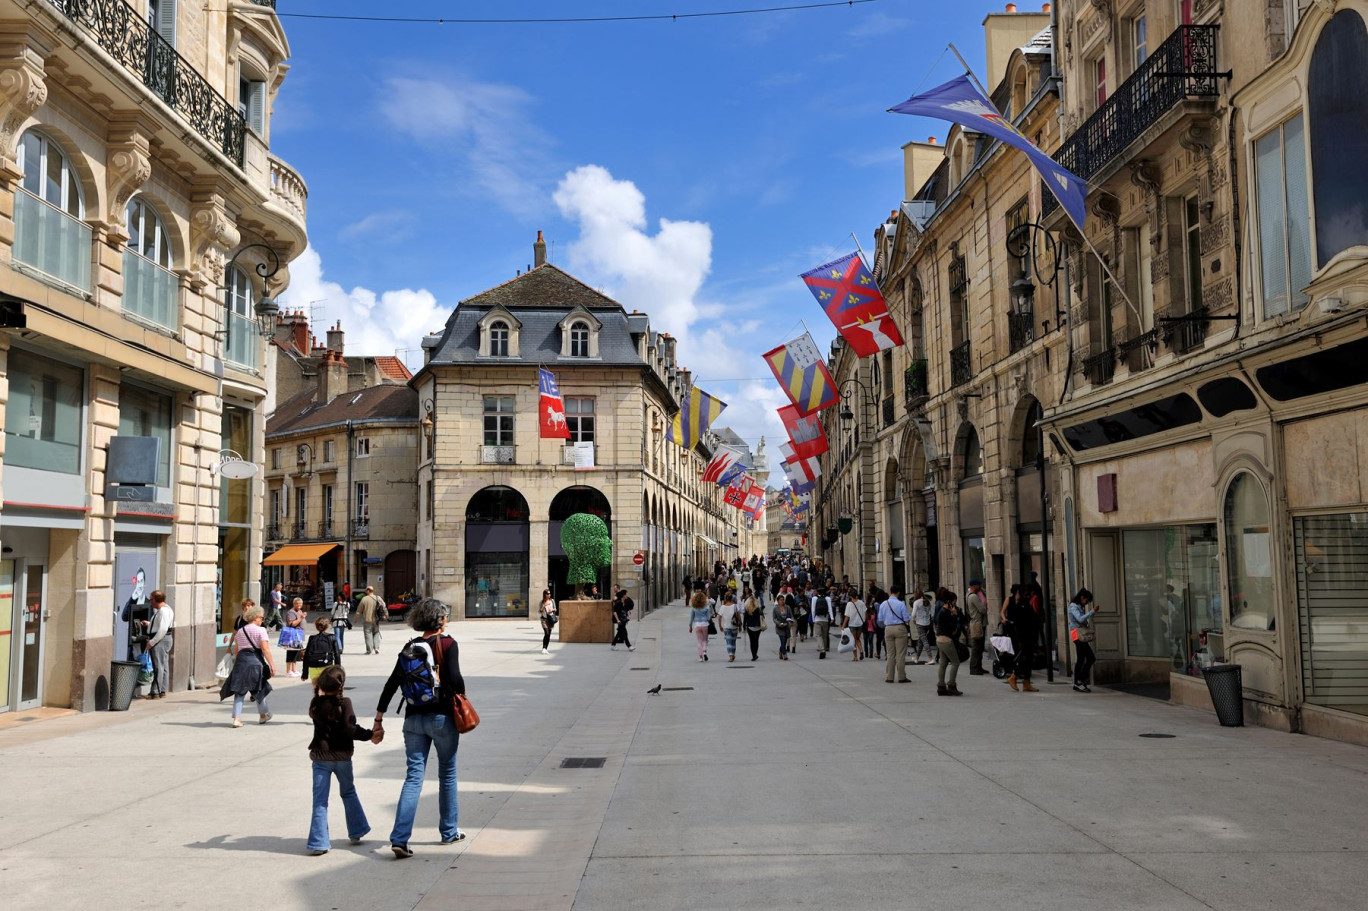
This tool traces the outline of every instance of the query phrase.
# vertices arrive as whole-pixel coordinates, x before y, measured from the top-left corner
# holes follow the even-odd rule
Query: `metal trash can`
[[[125,711],[129,709],[138,685],[138,680],[142,667],[141,662],[121,661],[113,661],[111,665],[109,707],[109,711]]]
[[[1243,726],[1242,669],[1239,664],[1217,664],[1204,669],[1204,675],[1212,702],[1221,726],[1237,727]]]

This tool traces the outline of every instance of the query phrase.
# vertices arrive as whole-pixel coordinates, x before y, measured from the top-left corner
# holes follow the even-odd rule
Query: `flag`
[[[805,456],[815,456],[829,451],[829,442],[818,415],[801,416],[795,406],[789,405],[778,409],[778,414],[788,434],[793,452]]]
[[[962,75],[888,109],[892,112],[929,117],[958,123],[968,129],[989,135],[1025,153],[1047,186],[1060,203],[1079,230],[1084,229],[1086,186],[1084,182],[1044,153],[1007,121],[972,83],[967,75]]]
[[[840,398],[833,379],[825,364],[815,343],[809,334],[805,334],[762,355],[781,386],[802,417],[839,403]]]
[[[793,460],[784,462],[783,467],[785,472],[791,483],[795,484],[813,482],[822,475],[817,457],[798,457]]]
[[[679,446],[690,449],[697,445],[702,435],[726,407],[725,403],[695,387],[690,387],[687,397],[681,405],[681,409],[675,416],[670,429],[669,438]]]
[[[753,483],[749,477],[743,475],[729,485],[724,496],[724,503],[734,507],[741,508],[750,490]]]
[[[702,481],[708,483],[721,483],[721,477],[724,472],[733,465],[739,463],[740,455],[735,451],[724,447],[719,449],[706,466],[701,477]]]
[[[746,494],[741,508],[754,516],[760,511],[762,511],[764,506],[764,488],[758,484],[752,484]]]
[[[717,482],[720,485],[729,485],[739,476],[751,468],[739,462],[736,462],[725,470]]]
[[[903,344],[903,340],[874,279],[858,253],[852,253],[804,273],[801,277],[841,335],[850,345],[856,355],[863,358]]]
[[[570,435],[565,416],[563,400],[555,377],[549,370],[539,368],[539,388],[540,392],[539,417],[540,439],[569,439]]]
[[[793,485],[794,493],[798,495],[804,495],[809,493],[815,489],[816,483],[815,481],[797,483]]]

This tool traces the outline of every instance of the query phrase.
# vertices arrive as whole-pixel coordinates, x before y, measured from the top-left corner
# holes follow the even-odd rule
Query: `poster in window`
[[[576,471],[595,469],[595,454],[593,442],[575,442],[573,446],[574,467]]]

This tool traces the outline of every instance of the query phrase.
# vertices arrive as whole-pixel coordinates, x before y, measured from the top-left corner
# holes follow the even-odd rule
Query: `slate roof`
[[[343,393],[325,405],[318,405],[318,389],[301,393],[277,407],[266,426],[266,436],[293,433],[344,423],[349,420],[359,422],[390,419],[407,419],[417,422],[419,405],[417,392],[405,385],[381,385]]]
[[[644,365],[631,335],[645,332],[647,324],[644,314],[628,314],[621,305],[553,265],[545,263],[520,276],[459,303],[441,335],[429,343],[432,351],[428,366],[460,364],[529,364]],[[480,337],[479,322],[494,307],[505,307],[521,322],[518,357],[497,358],[479,357]],[[576,306],[587,308],[600,323],[598,357],[593,359],[562,357],[560,323]]]

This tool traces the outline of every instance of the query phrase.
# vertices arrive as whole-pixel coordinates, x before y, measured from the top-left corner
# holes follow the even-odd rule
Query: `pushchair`
[[[990,637],[989,643],[993,654],[991,669],[993,676],[997,679],[1004,679],[1014,670],[1015,660],[1015,653],[1012,640],[1009,636],[1001,634]],[[1032,657],[1032,670],[1044,670],[1048,665],[1049,660],[1043,648],[1038,645]]]

